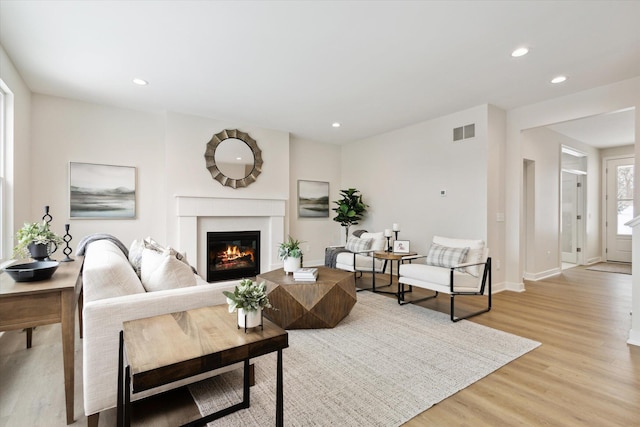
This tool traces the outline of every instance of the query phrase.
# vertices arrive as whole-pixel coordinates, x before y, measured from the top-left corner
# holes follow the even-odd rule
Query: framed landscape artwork
[[[135,219],[136,183],[136,167],[69,162],[69,184],[70,218],[101,219]]]
[[[329,182],[298,180],[298,216],[302,218],[306,217],[310,218],[329,217]]]

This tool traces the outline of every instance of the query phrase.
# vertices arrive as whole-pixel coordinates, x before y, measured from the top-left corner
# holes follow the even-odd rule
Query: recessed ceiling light
[[[142,86],[148,85],[148,82],[146,80],[138,78],[135,78],[132,80],[134,84]]]
[[[520,47],[513,51],[511,54],[512,57],[520,57],[525,55],[529,52],[528,48],[524,47]]]
[[[338,128],[342,125],[338,122],[334,122],[332,125],[332,127],[337,128]]]
[[[237,160],[239,161],[243,159],[240,157],[236,157],[236,161]]]
[[[558,76],[557,76],[552,79],[551,82],[552,83],[554,84],[561,83],[567,80],[567,77],[562,75]]]

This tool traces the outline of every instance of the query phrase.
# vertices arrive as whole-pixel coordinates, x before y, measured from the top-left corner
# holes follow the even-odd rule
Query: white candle
[[[392,232],[391,229],[385,229],[384,232],[384,236],[386,237],[390,237],[392,236]]]
[[[393,223],[393,231],[400,231],[400,228],[398,223]]]

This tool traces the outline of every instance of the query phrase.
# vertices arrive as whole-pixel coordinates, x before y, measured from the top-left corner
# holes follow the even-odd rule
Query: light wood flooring
[[[537,282],[526,282],[526,293],[504,292],[494,295],[492,312],[473,317],[471,321],[539,341],[541,346],[431,408],[408,422],[408,426],[640,426],[640,348],[626,344],[630,323],[631,295],[631,275],[589,271],[577,266],[558,276]],[[65,426],[61,349],[58,325],[37,327],[34,333],[33,348],[25,350],[25,333],[18,331],[5,332],[0,338],[0,426]],[[153,426],[176,425],[197,414],[195,407],[184,393],[177,392],[161,400],[162,411],[153,416],[154,406],[139,410],[139,424]],[[82,359],[81,340],[76,339],[76,378],[75,425],[86,425],[82,402]],[[424,302],[419,305],[445,312],[449,310],[448,296],[442,295],[436,299]],[[100,415],[100,426],[115,426],[115,409]],[[366,274],[357,284],[367,288],[370,279]],[[170,405],[179,409],[166,411]],[[416,290],[415,298],[422,294]]]

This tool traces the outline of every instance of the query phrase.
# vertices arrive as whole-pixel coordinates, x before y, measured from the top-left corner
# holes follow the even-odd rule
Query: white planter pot
[[[287,257],[284,261],[284,265],[283,267],[286,274],[291,273],[301,268],[301,258]]]
[[[256,327],[261,325],[262,315],[262,308],[254,311],[246,311],[240,307],[237,311],[238,315],[238,326],[241,328],[251,328]]]

